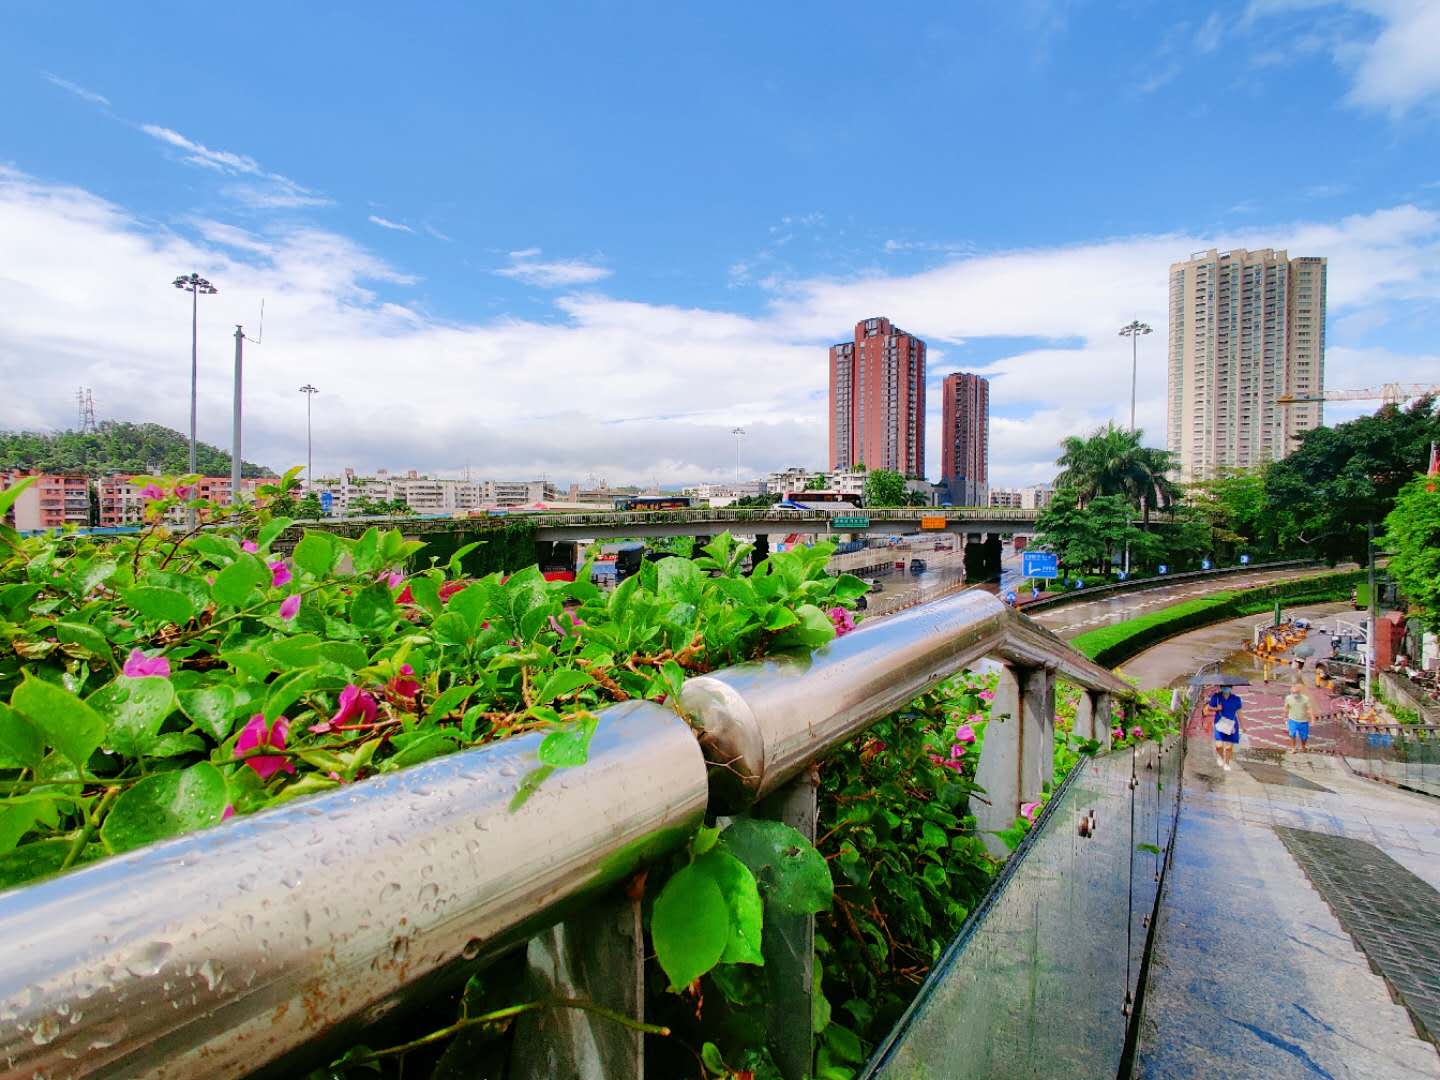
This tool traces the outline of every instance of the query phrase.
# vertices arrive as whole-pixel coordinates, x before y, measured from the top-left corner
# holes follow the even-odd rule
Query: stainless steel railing
[[[806,658],[771,659],[691,679],[681,699],[699,734],[674,711],[635,701],[604,710],[585,765],[553,775],[516,808],[510,807],[536,762],[537,734],[436,760],[114,858],[51,880],[0,895],[0,937],[7,949],[0,979],[0,1076],[242,1077],[321,1038],[344,1039],[385,1015],[422,986],[438,986],[457,964],[498,954],[563,919],[583,897],[606,893],[643,863],[682,844],[706,814],[744,806],[775,789],[875,720],[984,655],[1050,679],[1056,672],[1104,698],[1132,696],[1132,688],[990,595],[972,590],[863,628]],[[1003,752],[1000,723],[985,745]]]

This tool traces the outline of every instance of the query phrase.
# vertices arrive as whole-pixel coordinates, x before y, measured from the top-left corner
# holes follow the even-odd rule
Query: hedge
[[[1112,667],[1165,640],[1193,629],[1272,609],[1277,600],[1290,604],[1320,602],[1348,598],[1352,589],[1365,578],[1365,571],[1350,571],[1296,579],[1250,589],[1218,592],[1206,597],[1189,600],[1112,625],[1085,632],[1072,640],[1071,645],[1098,663]]]

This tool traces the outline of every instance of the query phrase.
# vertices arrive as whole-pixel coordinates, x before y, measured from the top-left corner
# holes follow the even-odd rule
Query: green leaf
[[[424,575],[418,575],[409,579],[411,594],[417,605],[434,618],[439,616],[443,610],[439,595],[439,583],[435,578]]]
[[[283,532],[293,524],[293,519],[285,517],[276,517],[266,524],[259,530],[256,541],[258,547],[263,551]]]
[[[323,658],[352,671],[366,666],[369,662],[369,658],[365,650],[360,646],[351,642],[327,641],[320,646],[320,654]]]
[[[678,993],[719,963],[730,939],[729,910],[720,889],[711,875],[690,865],[682,868],[668,880],[654,902],[651,930],[658,961],[670,980],[670,989]]]
[[[144,617],[155,622],[182,625],[189,622],[195,615],[194,607],[189,598],[178,590],[157,586],[142,586],[134,586],[123,593],[124,599],[134,610]]]
[[[222,683],[190,690],[182,690],[177,693],[179,705],[189,719],[208,734],[218,743],[222,743],[230,735],[237,715],[239,700],[235,690],[229,685]]]
[[[922,825],[920,844],[921,848],[941,848],[948,845],[948,837],[944,830],[930,821],[925,821]]]
[[[335,552],[333,541],[329,533],[307,530],[294,549],[293,556],[295,564],[315,577],[322,577],[328,574],[333,565]]]
[[[733,855],[747,866],[760,884],[769,910],[785,914],[811,914],[827,909],[832,902],[833,884],[828,867],[823,857],[797,830],[776,821],[741,817],[736,819],[722,834],[719,846]]]
[[[476,693],[478,687],[461,685],[451,687],[437,696],[427,711],[427,719],[435,721],[443,718],[461,706],[471,696]]]
[[[133,678],[122,675],[92,693],[86,702],[106,719],[108,729],[105,741],[108,747],[127,757],[137,757],[147,754],[151,742],[168,716],[176,708],[176,693],[169,679],[157,676]]]
[[[472,633],[478,631],[482,622],[486,621],[486,615],[491,599],[490,589],[477,582],[452,595],[447,604],[447,614],[463,618]]]
[[[764,624],[764,629],[774,632],[778,632],[800,624],[800,618],[791,610],[781,605],[775,605],[770,608]]]
[[[32,722],[43,734],[48,744],[54,747],[82,771],[90,757],[103,741],[106,731],[106,721],[90,706],[68,690],[33,677],[27,672],[21,685],[14,690],[10,704]]]
[[[269,579],[270,573],[261,560],[254,555],[243,553],[218,573],[211,588],[211,597],[218,606],[243,607],[250,601],[254,592],[261,584]]]
[[[826,613],[812,604],[804,604],[795,609],[795,614],[800,618],[800,624],[783,632],[776,638],[774,643],[777,648],[816,648],[830,642],[835,636],[834,627]]]
[[[537,752],[538,759],[542,764],[554,767],[571,767],[583,765],[588,758],[588,746],[599,721],[593,716],[586,716],[562,730],[551,732],[543,739]]]
[[[158,774],[142,780],[119,796],[100,829],[100,837],[106,848],[115,854],[162,839],[219,823],[226,804],[226,785],[221,771],[206,761],[186,769]]]
[[[831,1052],[842,1061],[856,1065],[862,1064],[865,1059],[862,1043],[857,1035],[840,1024],[832,1023],[823,1031],[823,1041]]]
[[[389,629],[396,618],[394,596],[385,583],[375,583],[358,592],[350,605],[350,620],[360,630],[371,633],[376,633]]]
[[[835,582],[832,594],[836,600],[844,602],[852,601],[868,593],[869,587],[864,580],[849,574],[842,574]]]
[[[109,665],[113,663],[113,653],[108,640],[100,631],[86,624],[59,621],[54,624],[56,636],[62,642],[73,643],[83,648],[93,656]]]
[[[692,865],[694,869],[710,876],[719,889],[728,909],[730,925],[729,934],[721,962],[763,965],[764,960],[761,948],[763,907],[755,878],[747,867],[735,857],[715,848],[696,858]]]
[[[710,1042],[706,1042],[702,1045],[701,1054],[702,1063],[713,1076],[724,1078],[729,1076],[731,1072],[717,1046]]]
[[[276,670],[274,662],[268,657],[258,652],[248,650],[222,651],[220,658],[248,679],[262,683]]]
[[[146,756],[154,758],[166,758],[182,756],[193,753],[205,752],[206,746],[204,742],[197,734],[182,732],[166,732],[157,736],[150,742],[146,751]]]
[[[0,855],[0,889],[7,889],[48,876],[60,870],[71,846],[71,841],[64,838],[55,838],[30,843]]]
[[[320,662],[322,641],[316,634],[302,633],[285,638],[276,639],[263,647],[263,651],[273,660],[281,670],[312,666]]]
[[[44,741],[41,731],[25,717],[7,705],[0,704],[0,757],[11,759],[21,767],[37,768],[44,757]]]
[[[351,560],[356,574],[370,574],[377,570],[379,550],[379,530],[374,526],[367,528],[351,549]]]
[[[385,770],[400,769],[449,753],[456,747],[456,737],[453,733],[428,730],[408,733],[394,737],[391,742],[398,752],[385,763]]]
[[[572,669],[562,669],[551,674],[534,698],[537,704],[547,703],[594,683],[593,678],[584,672]]]
[[[22,837],[40,821],[53,813],[56,800],[45,798],[18,805],[0,804],[0,852],[7,852],[15,848]]]

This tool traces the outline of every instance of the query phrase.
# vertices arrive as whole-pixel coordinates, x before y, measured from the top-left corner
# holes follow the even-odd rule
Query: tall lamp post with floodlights
[[[1132,387],[1130,417],[1130,429],[1132,433],[1136,430],[1135,420],[1136,398],[1136,379],[1138,352],[1138,337],[1152,333],[1152,327],[1138,320],[1134,320],[1119,331],[1119,335],[1129,337],[1132,341]]]
[[[298,390],[306,395],[307,403],[307,457],[306,484],[307,494],[313,487],[313,451],[312,428],[312,404],[314,394],[318,393],[318,389],[311,384],[307,383]]]
[[[188,470],[191,475],[198,473],[197,458],[197,392],[198,370],[198,295],[215,295],[219,291],[212,283],[192,271],[188,276],[178,276],[173,282],[174,288],[192,292],[192,357],[190,399],[190,416]],[[196,512],[192,509],[187,512],[187,527],[192,530],[197,526]]]
[[[737,427],[731,430],[736,439],[736,494],[739,498],[739,488],[741,472],[741,442],[746,433],[742,427]]]

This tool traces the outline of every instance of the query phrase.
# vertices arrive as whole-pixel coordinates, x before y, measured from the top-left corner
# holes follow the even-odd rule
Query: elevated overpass
[[[472,534],[478,537],[516,520],[534,524],[538,541],[712,535],[727,531],[748,536],[797,533],[844,535],[887,535],[925,531],[959,535],[1034,534],[1037,514],[1034,510],[1003,508],[877,508],[847,513],[772,508],[732,508],[661,511],[562,513],[518,513],[491,517],[353,518],[304,523],[304,527],[325,529],[345,536],[357,536],[376,523],[398,528],[408,537],[419,539],[438,534]],[[289,530],[298,541],[301,526]]]

